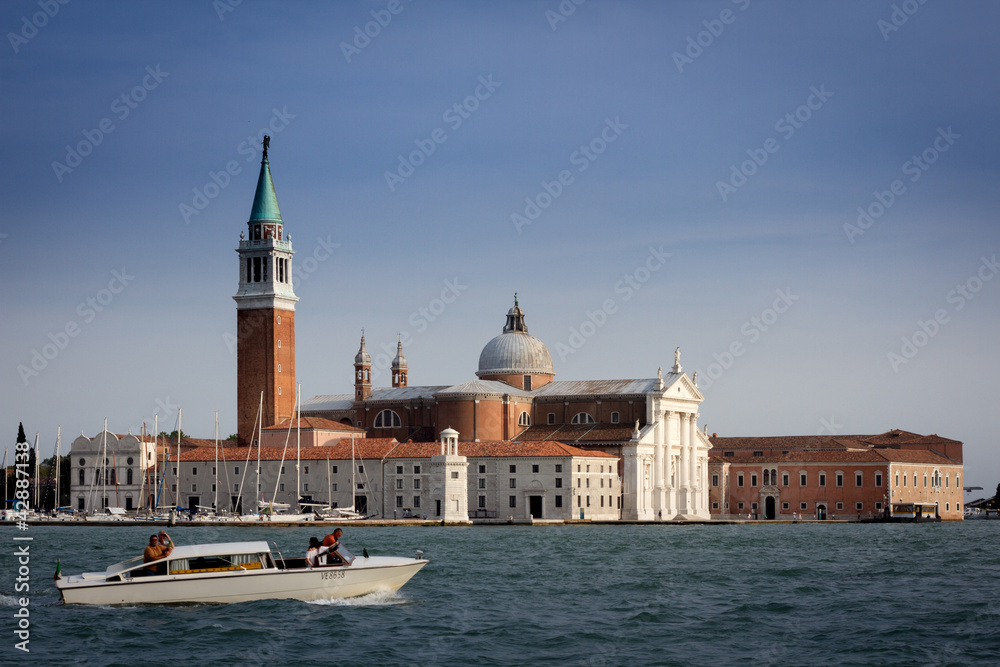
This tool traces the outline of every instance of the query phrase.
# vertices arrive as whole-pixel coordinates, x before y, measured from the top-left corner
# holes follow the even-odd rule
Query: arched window
[[[82,486],[85,484],[85,472],[83,468],[79,469],[79,485]]]
[[[401,426],[401,421],[398,414],[392,410],[386,409],[377,414],[373,424],[374,428],[397,428]]]
[[[591,424],[596,423],[594,419],[589,413],[583,412],[575,414],[571,421],[572,424]]]
[[[133,470],[129,467],[126,472],[126,478],[127,476],[126,484],[128,485],[132,485],[133,483]]]
[[[526,427],[531,425],[530,416],[526,411],[522,411],[519,416],[518,425]]]

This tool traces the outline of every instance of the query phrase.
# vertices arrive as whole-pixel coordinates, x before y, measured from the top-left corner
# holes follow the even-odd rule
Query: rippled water
[[[31,527],[31,655],[13,650],[14,572],[14,529],[0,531],[6,545],[0,558],[0,615],[6,616],[4,659],[99,665],[166,664],[458,664],[725,665],[743,661],[777,665],[1000,665],[1000,521],[960,524],[884,525],[834,524],[683,526],[565,526],[445,528],[431,527],[346,528],[345,543],[357,553],[410,556],[419,547],[431,562],[397,593],[323,602],[267,601],[236,604],[98,608],[61,605],[51,577],[57,553],[66,573],[93,570],[142,552],[150,528]],[[287,555],[298,555],[317,530],[306,528],[177,528],[170,531],[178,544],[263,539],[274,542]]]

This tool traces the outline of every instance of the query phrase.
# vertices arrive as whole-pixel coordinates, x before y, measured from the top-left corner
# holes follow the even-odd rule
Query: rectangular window
[[[843,474],[841,473],[837,473],[836,476],[836,486],[839,487],[843,487],[844,483],[843,478]]]
[[[486,466],[484,465],[479,465],[478,468],[480,474],[485,474],[486,472]]]
[[[212,470],[212,474],[213,476],[217,474],[217,470],[216,467],[213,466]]]
[[[478,481],[478,488],[483,489],[487,488],[486,487],[486,479],[481,477]]]
[[[396,499],[396,507],[401,508],[403,505],[403,496],[397,494]]]
[[[285,487],[284,483],[279,483],[279,491],[284,492],[285,490],[284,485]]]
[[[510,496],[509,497],[509,507],[513,508],[517,506],[516,503],[516,496],[512,495]]]
[[[523,389],[526,391],[532,391],[532,377],[529,375],[523,375]]]
[[[553,498],[555,498],[555,507],[560,508],[563,506],[563,498],[561,495],[557,495]]]
[[[403,474],[403,466],[401,465],[397,465],[396,468],[396,474],[399,475]]]
[[[234,469],[234,473],[235,475],[239,475],[240,474],[240,470],[239,466],[235,466]]]
[[[615,411],[614,410],[611,414],[611,423],[615,424],[619,423],[619,412]]]
[[[212,489],[211,489],[213,493],[216,492],[216,484],[212,484]]]
[[[562,483],[563,479],[561,478],[555,478],[555,488],[562,488]]]
[[[590,483],[591,481],[589,477],[587,478],[586,479],[586,487],[589,488],[590,488]]]
[[[751,477],[751,487],[757,487],[757,483],[758,479],[756,474],[752,474]]]
[[[855,478],[856,476],[856,487],[860,487],[863,486],[863,474],[861,473],[856,473]]]
[[[516,473],[516,465],[510,465],[509,467],[509,471],[511,474]]]
[[[739,487],[743,487],[744,485],[744,477],[742,473],[737,474],[737,486]]]
[[[591,503],[591,497],[588,495],[586,499],[586,506],[589,507],[590,507]]]
[[[331,489],[334,493],[335,492],[338,490],[337,485],[338,487],[337,483],[332,483],[331,485]]]
[[[197,492],[197,486],[196,484],[192,484],[191,487],[191,491],[194,492],[192,493]]]
[[[413,474],[421,474],[421,466],[419,465],[414,465],[413,472]]]
[[[415,508],[419,508],[420,506],[420,501],[421,497],[419,496],[414,496],[413,499],[413,507]]]
[[[198,468],[196,467],[192,467],[192,475],[197,475],[198,473]]]
[[[551,425],[555,423],[555,414],[553,413],[548,413],[547,416],[547,423]]]
[[[875,507],[877,511],[883,510],[882,509],[883,505],[882,504],[880,501],[875,503]]]
[[[801,502],[800,505],[800,509],[803,510],[807,510],[808,506],[809,505],[805,502]]]
[[[176,484],[172,484],[171,487],[172,492],[176,493]]]
[[[600,505],[603,509],[604,505],[604,498],[603,494],[600,498]]]
[[[820,473],[818,477],[818,484],[821,488],[826,486],[826,477],[825,473]]]
[[[786,487],[789,486],[789,475],[787,472],[783,472],[782,477],[782,485]]]
[[[396,489],[402,489],[403,487],[403,479],[397,477],[396,482]]]
[[[738,509],[742,510],[743,508],[744,510],[744,504],[743,502],[739,502],[738,505]]]
[[[538,473],[539,471],[539,465],[537,464],[532,464],[532,473]]]
[[[358,467],[358,473],[360,474],[364,474],[364,469],[363,464],[359,464]]]
[[[561,473],[562,471],[562,464],[555,464],[555,472],[557,473]]]
[[[719,503],[717,502],[713,502],[712,505],[712,509],[714,510],[718,510],[719,508]]]
[[[907,476],[905,473],[902,477],[902,486],[905,487],[907,486]]]
[[[285,473],[285,466],[281,466],[280,473],[280,474],[284,475]]]
[[[339,466],[336,465],[332,466],[332,474],[338,474],[338,467]]]
[[[421,487],[421,480],[418,478],[414,478],[413,481],[413,488],[416,489],[420,489]]]
[[[451,479],[458,479],[459,477],[459,473],[456,471],[452,471],[451,474]]]
[[[784,510],[788,510],[789,508],[789,503],[787,502],[783,502],[782,505],[782,509]]]
[[[239,484],[234,484],[233,487],[233,491],[234,493],[238,493],[239,491]]]
[[[509,488],[516,488],[516,478],[510,478],[509,481]]]
[[[486,506],[486,496],[482,495],[481,494],[478,498],[478,507],[481,508],[485,508]]]
[[[712,486],[717,487],[719,486],[719,478],[718,474],[713,474],[712,479]]]
[[[307,465],[306,464],[303,468],[303,474],[309,474],[309,466]]]
[[[856,510],[860,512],[861,511],[863,510],[863,502],[857,502],[856,505]]]
[[[303,486],[303,492],[307,492],[309,491],[308,484],[309,483],[304,483]]]
[[[843,502],[837,502],[836,507],[837,510],[842,510],[844,509]]]
[[[805,473],[800,473],[800,486],[804,486],[803,487],[807,485],[807,474]]]

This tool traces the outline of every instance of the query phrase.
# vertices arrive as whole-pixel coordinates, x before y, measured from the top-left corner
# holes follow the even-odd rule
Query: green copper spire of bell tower
[[[249,222],[266,222],[282,224],[282,221],[269,168],[268,154],[269,136],[265,136],[263,143],[263,157],[251,214]]]

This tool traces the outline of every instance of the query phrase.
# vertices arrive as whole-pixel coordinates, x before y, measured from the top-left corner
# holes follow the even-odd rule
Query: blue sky
[[[451,2],[233,3],[205,1],[161,3],[6,2],[0,5],[3,219],[0,223],[2,430],[13,440],[19,420],[51,452],[58,424],[68,437],[99,432],[104,417],[120,433],[158,415],[168,431],[183,406],[185,432],[211,438],[217,409],[223,436],[235,431],[235,248],[249,214],[259,166],[259,130],[271,134],[271,168],[282,214],[296,251],[298,379],[306,396],[351,392],[352,362],[363,326],[373,355],[406,333],[411,384],[453,384],[473,378],[482,345],[499,332],[516,291],[530,328],[552,351],[558,379],[653,377],[681,346],[684,371],[697,371],[705,398],[699,422],[720,435],[851,434],[901,428],[965,441],[967,483],[994,489],[1000,477],[997,332],[1000,324],[998,148],[1000,144],[996,3],[842,2]]]

